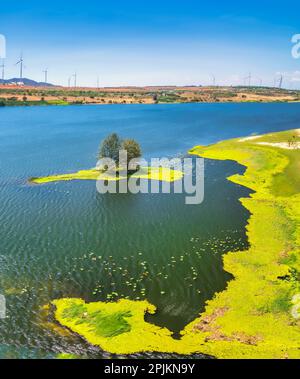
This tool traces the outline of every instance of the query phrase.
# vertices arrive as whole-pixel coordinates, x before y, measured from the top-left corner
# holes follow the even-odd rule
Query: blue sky
[[[164,0],[140,1],[92,1],[39,1],[29,0],[25,2],[5,1],[0,0],[0,34],[5,35],[7,42],[6,77],[17,77],[18,69],[14,64],[23,50],[26,68],[24,75],[39,81],[43,79],[43,69],[49,68],[49,82],[66,85],[70,76],[76,71],[78,75],[78,85],[96,86],[98,75],[102,86],[171,84],[184,85],[210,84],[214,75],[218,84],[243,84],[243,79],[251,71],[254,85],[262,80],[265,85],[273,85],[275,76],[284,73],[284,87],[300,88],[300,60],[293,59],[291,55],[291,38],[293,34],[300,33],[300,3],[295,1],[287,1],[281,4],[273,1],[253,0],[249,2],[225,1]]]

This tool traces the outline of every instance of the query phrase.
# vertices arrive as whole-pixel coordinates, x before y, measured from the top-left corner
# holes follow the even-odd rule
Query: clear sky
[[[144,1],[129,0],[97,1],[93,0],[9,1],[0,0],[0,34],[5,35],[7,42],[6,77],[19,77],[16,63],[22,50],[26,67],[24,76],[40,81],[44,80],[42,70],[49,68],[49,81],[58,84],[67,85],[68,79],[76,70],[78,77],[78,85],[96,86],[98,75],[101,86],[174,84],[179,85],[203,85],[212,83],[211,75],[215,75],[217,84],[243,84],[245,77],[251,72],[253,76],[253,84],[259,84],[261,78],[264,85],[273,85],[275,76],[284,73],[284,86],[290,88],[300,88],[300,60],[293,59],[291,55],[291,39],[293,34],[300,33],[300,0],[282,2],[261,0],[241,1],[159,0]]]

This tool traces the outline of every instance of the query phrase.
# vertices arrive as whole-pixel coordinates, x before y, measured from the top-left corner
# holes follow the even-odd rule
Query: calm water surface
[[[94,182],[62,182],[33,187],[27,184],[28,177],[70,172],[95,166],[98,144],[108,133],[117,132],[122,136],[135,138],[142,144],[145,158],[182,156],[195,144],[207,144],[228,138],[295,128],[300,124],[300,104],[188,104],[183,105],[130,105],[50,107],[21,107],[0,109],[0,292],[6,295],[8,311],[6,320],[0,322],[0,357],[27,358],[50,358],[61,352],[75,353],[92,358],[107,356],[71,334],[63,334],[52,326],[41,310],[42,306],[55,298],[68,297],[80,297],[88,301],[105,301],[112,292],[118,294],[112,298],[147,299],[159,308],[155,316],[147,316],[147,321],[166,327],[177,333],[203,310],[205,301],[212,298],[215,292],[223,290],[231,277],[222,267],[222,253],[248,248],[245,228],[249,215],[237,199],[249,195],[249,191],[226,180],[229,175],[243,172],[243,168],[236,163],[205,160],[205,201],[199,206],[185,206],[184,195],[99,195]]]

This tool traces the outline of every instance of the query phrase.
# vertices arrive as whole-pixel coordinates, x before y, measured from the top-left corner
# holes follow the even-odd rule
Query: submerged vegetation
[[[300,177],[299,173],[300,143],[299,130],[285,132],[221,142],[207,147],[196,147],[189,153],[212,159],[234,160],[247,167],[245,175],[235,175],[229,178],[232,182],[249,188],[255,191],[250,198],[241,199],[242,204],[251,212],[247,232],[250,244],[249,250],[229,253],[224,256],[224,269],[235,276],[226,289],[207,303],[205,312],[192,322],[182,331],[180,340],[173,339],[170,331],[145,322],[144,316],[146,312],[155,313],[155,307],[145,301],[122,300],[108,303],[101,302],[88,304],[79,299],[61,299],[53,302],[56,307],[55,317],[59,323],[82,336],[90,343],[112,353],[126,354],[145,351],[173,352],[182,354],[203,353],[222,358],[300,358],[300,352],[300,230]]]

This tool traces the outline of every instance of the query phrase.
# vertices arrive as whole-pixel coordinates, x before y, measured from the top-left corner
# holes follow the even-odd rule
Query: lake
[[[80,297],[88,301],[106,301],[120,298],[147,299],[157,307],[157,314],[146,317],[147,321],[167,327],[174,332],[174,338],[178,338],[178,332],[204,310],[205,302],[213,297],[216,292],[224,290],[232,277],[223,270],[222,255],[227,252],[247,249],[248,243],[245,229],[249,215],[239,202],[239,198],[249,196],[250,191],[226,180],[229,175],[243,172],[244,168],[234,162],[205,160],[205,200],[201,205],[185,206],[184,194],[138,194],[100,195],[96,190],[96,183],[92,181],[59,182],[38,186],[27,184],[27,178],[70,172],[95,167],[98,147],[102,139],[112,132],[117,132],[122,137],[134,138],[140,142],[145,158],[185,156],[194,145],[204,145],[230,138],[298,128],[300,124],[300,104],[175,104],[171,105],[123,105],[48,107],[9,107],[0,109],[0,290],[7,300],[7,318],[0,321],[0,358],[51,358],[62,352],[78,354],[92,359],[109,355],[90,346],[78,337],[57,328],[41,308],[54,299],[64,297]]]

